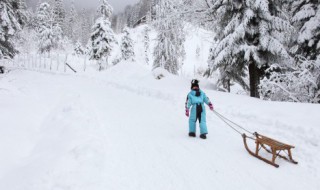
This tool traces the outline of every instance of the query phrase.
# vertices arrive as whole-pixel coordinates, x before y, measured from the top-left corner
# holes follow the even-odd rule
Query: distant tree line
[[[212,77],[215,73],[219,72],[218,86],[229,92],[232,85],[238,83],[250,96],[268,100],[302,102],[320,103],[320,0],[243,0],[141,0],[135,5],[127,6],[122,13],[112,15],[112,9],[107,0],[103,0],[98,10],[76,10],[74,0],[67,10],[63,5],[63,0],[51,0],[39,2],[35,11],[28,9],[24,0],[0,0],[0,59],[7,58],[12,58],[19,52],[37,48],[39,53],[49,53],[56,49],[63,49],[71,45],[77,53],[85,53],[99,62],[100,70],[104,69],[113,48],[114,33],[125,33],[121,46],[122,57],[117,60],[133,60],[134,52],[133,43],[130,37],[129,29],[122,30],[127,27],[134,27],[143,21],[149,25],[144,31],[146,62],[149,63],[149,26],[158,31],[155,46],[153,50],[153,69],[162,68],[173,74],[178,74],[183,64],[185,56],[184,44],[185,40],[185,23],[191,23],[195,26],[211,31],[216,34],[212,37],[215,43],[211,47],[208,59],[208,70],[204,73],[208,77]],[[33,44],[34,48],[30,48]]]

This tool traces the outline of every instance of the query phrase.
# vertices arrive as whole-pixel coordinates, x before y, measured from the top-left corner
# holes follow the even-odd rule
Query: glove
[[[185,114],[188,118],[189,116],[189,109],[186,109],[185,112]]]
[[[213,111],[214,109],[213,104],[211,102],[209,105],[210,110]]]

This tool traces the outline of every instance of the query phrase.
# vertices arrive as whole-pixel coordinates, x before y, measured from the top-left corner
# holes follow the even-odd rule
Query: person
[[[191,82],[191,91],[187,96],[186,102],[185,105],[185,113],[188,118],[189,116],[189,136],[192,137],[196,137],[196,124],[197,120],[199,120],[200,130],[200,138],[204,139],[208,138],[206,136],[208,133],[206,122],[206,112],[205,108],[204,103],[208,105],[211,111],[213,111],[214,110],[213,105],[209,99],[206,95],[199,87],[199,81],[195,79],[194,78]],[[191,114],[189,111],[191,107]]]

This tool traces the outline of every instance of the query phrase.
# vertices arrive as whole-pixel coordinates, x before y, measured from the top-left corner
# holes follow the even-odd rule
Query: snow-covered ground
[[[168,76],[161,80],[155,80],[148,66],[132,63],[122,63],[100,73],[63,73],[38,72],[18,69],[0,76],[0,190],[93,190],[120,189],[172,189],[176,190],[197,189],[286,189],[297,190],[306,189],[315,190],[320,189],[320,157],[319,148],[320,130],[319,105],[290,103],[268,102],[244,96],[212,91],[208,81],[201,81],[200,85],[214,103],[216,111],[249,129],[294,145],[293,156],[300,164],[294,165],[281,159],[276,159],[281,168],[275,168],[249,155],[244,148],[241,136],[229,128],[211,112],[208,112],[207,119],[209,134],[207,140],[188,137],[188,120],[184,114],[184,102],[190,86],[190,78]]]

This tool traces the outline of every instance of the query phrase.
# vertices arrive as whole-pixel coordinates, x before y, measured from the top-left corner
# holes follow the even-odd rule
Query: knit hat
[[[198,87],[199,89],[199,81],[197,79],[193,79],[191,82],[191,89],[194,87]]]

